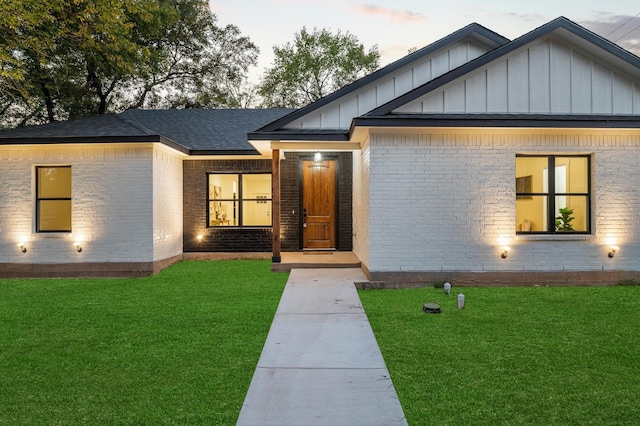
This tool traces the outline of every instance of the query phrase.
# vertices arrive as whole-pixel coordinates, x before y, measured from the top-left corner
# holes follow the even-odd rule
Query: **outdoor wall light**
[[[502,247],[503,251],[501,254],[501,258],[505,259],[506,258],[508,257],[508,254],[511,249],[509,246],[504,246]]]
[[[202,234],[198,234],[196,238],[197,238],[198,242],[201,242],[203,238],[203,235]]]
[[[615,254],[619,249],[619,247],[617,246],[612,246],[614,245],[610,246],[610,250],[608,254],[609,259],[610,258],[613,258]]]
[[[74,243],[74,247],[75,247],[77,252],[79,253],[82,252],[83,249],[81,245],[81,241],[75,241]]]
[[[21,242],[17,244],[19,245],[18,246],[20,250],[22,253],[26,253],[27,251],[27,247],[26,249],[25,243]]]
[[[320,152],[316,152],[314,155],[314,162],[318,163],[318,162],[322,161],[322,154]]]

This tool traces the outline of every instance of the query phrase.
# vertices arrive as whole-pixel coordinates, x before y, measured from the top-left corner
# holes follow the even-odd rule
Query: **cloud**
[[[400,10],[384,8],[371,4],[367,4],[354,7],[355,10],[360,13],[371,16],[380,16],[388,19],[393,24],[401,24],[426,21],[428,18],[420,13],[407,10]]]
[[[579,24],[599,35],[613,42],[637,55],[640,55],[640,16],[618,15],[613,15],[603,12],[599,14],[597,19],[582,21]]]

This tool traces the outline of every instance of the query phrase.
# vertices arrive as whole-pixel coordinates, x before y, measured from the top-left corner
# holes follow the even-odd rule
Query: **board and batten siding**
[[[467,75],[410,102],[393,111],[400,114],[415,113],[526,113],[549,114],[609,114],[640,115],[640,80],[635,79],[553,39],[547,39],[526,46]]]
[[[355,91],[287,125],[286,128],[293,129],[349,129],[353,118],[364,114],[420,86],[425,83],[486,53],[489,49],[470,39],[459,42],[426,56],[388,76]]]
[[[631,133],[527,131],[482,132],[451,129],[438,134],[420,133],[393,134],[372,133],[367,150],[370,163],[367,173],[362,166],[359,173],[369,180],[369,214],[353,228],[359,235],[368,233],[360,228],[369,226],[368,249],[360,249],[364,266],[372,272],[461,271],[475,272],[496,271],[640,271],[640,224],[636,218],[640,207],[640,190],[636,184],[640,179],[640,136]],[[516,235],[515,157],[519,153],[571,153],[592,155],[592,235],[581,236],[576,240],[562,236],[533,240]],[[611,239],[621,247],[614,259],[607,258]],[[507,260],[500,257],[503,243],[512,246]]]

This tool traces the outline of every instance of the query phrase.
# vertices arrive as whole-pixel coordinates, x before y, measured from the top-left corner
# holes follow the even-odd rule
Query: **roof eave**
[[[70,144],[74,145],[81,144],[109,144],[132,143],[161,143],[178,151],[185,154],[190,154],[189,149],[181,145],[170,139],[160,135],[138,135],[134,136],[98,136],[94,137],[88,136],[58,137],[38,137],[16,138],[0,138],[0,146],[31,145],[57,145]]]
[[[409,114],[405,115],[366,116],[354,118],[353,128],[362,127],[411,127],[415,128],[438,127],[444,128],[451,127],[482,128],[572,128],[577,129],[581,128],[626,129],[640,129],[640,116],[581,115],[490,114]]]
[[[248,140],[263,141],[267,140],[290,141],[349,141],[349,130],[341,130],[320,130],[313,132],[301,132],[294,130],[288,131],[258,132],[248,133]]]

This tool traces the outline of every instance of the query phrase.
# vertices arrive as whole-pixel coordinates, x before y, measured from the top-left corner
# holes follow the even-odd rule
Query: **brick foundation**
[[[441,286],[445,282],[449,282],[454,286],[500,286],[504,287],[517,286],[598,286],[617,285],[625,282],[640,283],[640,272],[636,271],[572,271],[528,272],[524,271],[514,272],[412,272],[370,272],[364,267],[362,267],[370,282],[357,283],[358,288],[403,288]]]

